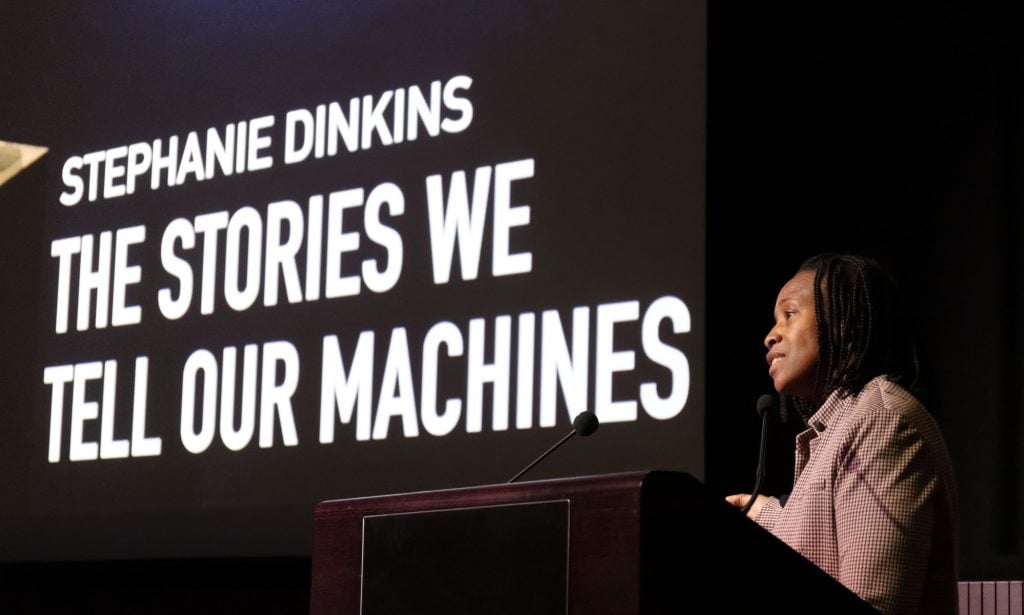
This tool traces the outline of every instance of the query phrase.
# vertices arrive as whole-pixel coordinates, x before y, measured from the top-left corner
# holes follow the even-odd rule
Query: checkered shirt
[[[775,497],[768,499],[755,520],[886,615],[957,613],[957,531],[959,520],[956,488],[950,459],[938,426],[919,401],[903,388],[881,377],[868,382],[859,394],[842,400],[835,392],[808,421],[810,428],[797,436],[794,490],[783,508]]]

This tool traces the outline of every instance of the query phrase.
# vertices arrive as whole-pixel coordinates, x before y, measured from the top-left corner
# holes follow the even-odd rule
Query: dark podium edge
[[[767,607],[793,613],[878,613],[873,608],[796,552],[743,515],[689,474],[663,471],[634,472],[326,501],[315,507],[310,610],[313,615],[360,613],[363,517],[370,515],[433,511],[559,500],[570,501],[569,613],[597,614],[734,612]]]

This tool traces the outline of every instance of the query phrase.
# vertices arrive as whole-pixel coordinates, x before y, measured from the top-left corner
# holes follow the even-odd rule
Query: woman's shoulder
[[[867,383],[857,396],[854,406],[855,421],[861,429],[889,425],[908,436],[935,443],[942,442],[941,430],[931,414],[918,398],[898,383],[883,377],[876,377]]]
[[[867,382],[858,394],[853,397],[853,404],[864,411],[868,411],[896,416],[906,416],[921,413],[928,414],[927,410],[921,401],[908,390],[898,383],[883,376],[878,376]]]
[[[931,416],[921,402],[904,387],[884,377],[876,377],[866,383],[859,392],[840,401],[841,408],[838,412],[844,432],[851,434],[880,430],[890,431],[910,429],[916,431],[921,429],[923,423],[931,422]]]

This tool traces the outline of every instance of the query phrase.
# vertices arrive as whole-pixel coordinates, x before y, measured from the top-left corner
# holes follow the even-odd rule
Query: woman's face
[[[815,275],[813,271],[801,271],[785,284],[779,293],[774,312],[776,322],[764,342],[768,352],[766,356],[770,375],[778,392],[810,400],[815,400],[816,370],[819,354],[813,287]]]

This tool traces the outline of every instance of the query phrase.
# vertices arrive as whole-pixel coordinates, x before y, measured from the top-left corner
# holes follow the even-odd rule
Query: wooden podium
[[[878,613],[847,589],[684,473],[654,471],[508,484],[323,502],[315,508],[312,566],[311,614],[327,614],[442,613],[446,615],[519,613],[531,615],[566,614],[735,613],[780,610],[790,613]]]

